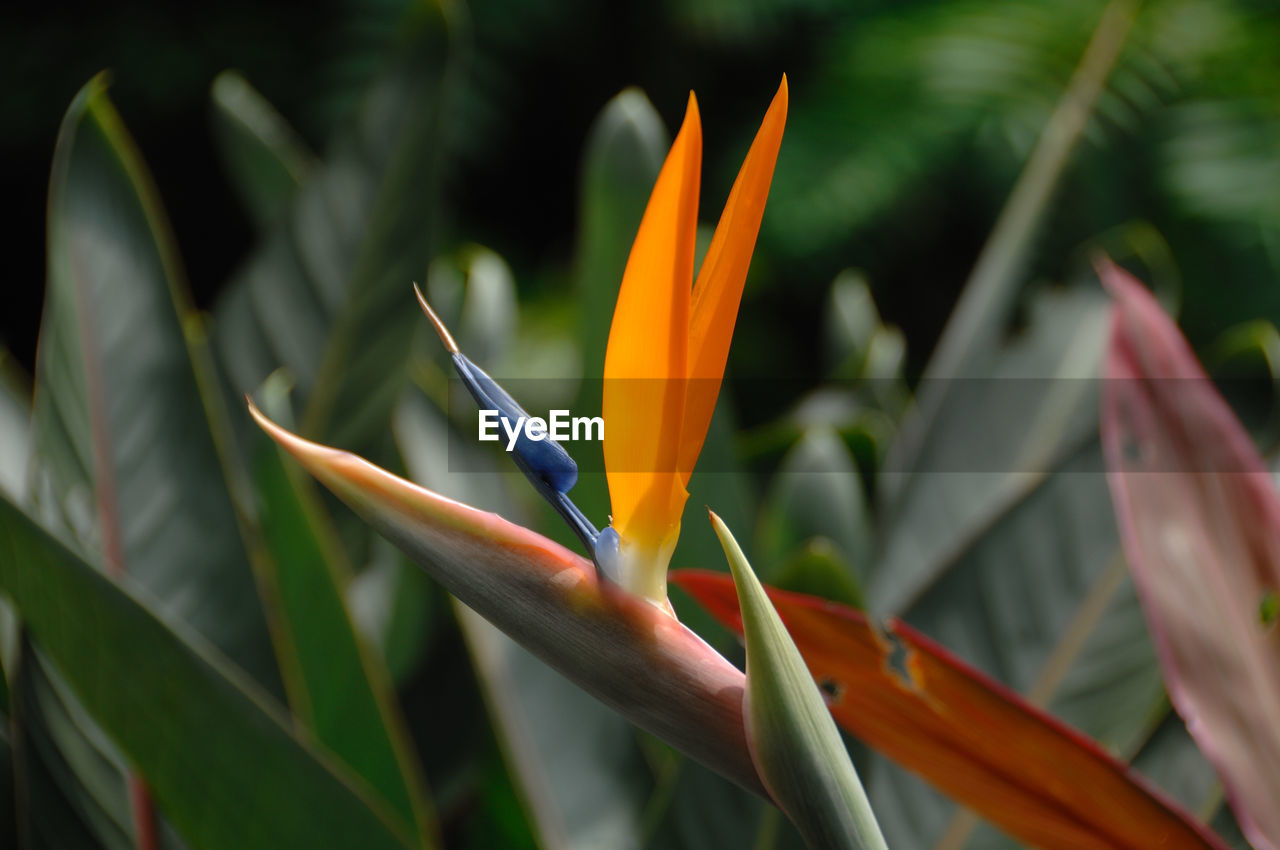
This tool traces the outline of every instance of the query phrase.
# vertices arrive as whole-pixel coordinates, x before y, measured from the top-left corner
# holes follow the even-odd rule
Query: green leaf
[[[101,75],[82,88],[64,118],[54,158],[49,207],[49,277],[37,365],[34,428],[45,513],[59,514],[87,551],[102,550],[107,570],[127,573],[162,601],[167,614],[188,623],[272,691],[280,685],[253,573],[254,551],[243,539],[244,506],[235,503],[243,485],[228,462],[229,434],[200,325],[187,294],[178,259],[161,205],[138,153],[107,96]]]
[[[966,494],[960,507],[942,506],[971,515],[981,512],[988,500],[1001,500],[1019,485],[1000,473],[1033,469],[1046,463],[1063,437],[1062,423],[1080,405],[1054,391],[1072,382],[1043,382],[1050,389],[1031,394],[1049,421],[1034,421],[1027,440],[1000,439],[992,431],[964,433],[965,416],[957,411],[967,405],[989,405],[965,378],[987,374],[1015,307],[1022,282],[1020,274],[1027,261],[1040,222],[1047,213],[1054,188],[1059,183],[1126,42],[1138,8],[1132,0],[1112,0],[1105,7],[1054,108],[1037,130],[1037,140],[980,254],[926,368],[914,415],[905,422],[890,456],[890,465],[907,471],[905,478],[892,479],[891,503],[930,502],[935,488],[923,485],[913,473],[925,470],[948,473],[935,452],[940,435],[959,444],[980,443],[966,470],[993,470],[982,482],[982,497]],[[890,568],[882,571],[883,582],[872,588],[872,606],[879,611],[900,611],[919,584],[932,580],[924,571],[937,553],[906,556],[907,569],[892,569],[893,548],[903,537],[888,542]],[[979,55],[970,36],[946,33],[942,39],[960,42],[958,53]],[[993,62],[973,61],[971,67],[980,74],[1009,64],[1003,56]],[[1014,19],[1042,28],[1035,14],[1024,8]],[[897,526],[917,530],[924,526],[910,523]],[[1036,378],[1067,377],[1040,373]],[[1054,323],[1075,329],[1076,323]]]
[[[23,792],[18,799],[27,842],[33,847],[129,850],[135,846],[126,779],[127,768],[119,754],[75,698],[47,658],[24,636],[11,672],[13,678],[15,761],[13,774]]]
[[[404,384],[413,335],[421,317],[412,307],[410,281],[424,279],[432,256],[448,108],[454,36],[441,8],[433,3],[414,4],[386,72],[375,84],[346,132],[330,145],[325,161],[299,191],[286,216],[277,223],[258,250],[232,280],[217,310],[216,344],[233,390],[238,394],[260,385],[271,372],[284,365],[295,378],[304,432],[380,458],[390,450],[389,424],[395,403]]]
[[[784,590],[805,593],[845,604],[858,609],[865,609],[865,602],[860,585],[855,582],[852,569],[832,542],[823,536],[811,539],[790,555],[782,564],[771,581],[772,585]]]
[[[737,588],[747,649],[747,686],[743,697],[751,756],[771,794],[813,848],[887,848],[864,790],[815,681],[734,538],[718,516],[710,512],[711,521],[723,545]]]
[[[797,108],[788,128],[787,154],[781,158],[766,226],[769,244],[796,259],[807,258],[857,239],[878,239],[903,198],[929,191],[950,174],[986,175],[987,185],[1005,179],[1032,147],[1065,89],[1104,4],[1056,0],[1029,5],[1012,0],[985,0],[967,3],[932,3],[831,16],[824,25],[828,47],[814,70],[803,109]],[[1072,92],[1070,118],[1085,120],[1089,137],[1116,123],[1137,123],[1142,107],[1116,91],[1125,80],[1159,91],[1170,88],[1164,66],[1178,61],[1189,45],[1210,40],[1194,37],[1151,43],[1123,58],[1110,86],[1099,98],[1103,119],[1089,109],[1074,109],[1087,101],[1084,91]],[[1168,18],[1204,19],[1176,4],[1155,6]],[[1055,132],[1055,144],[1070,140],[1070,132]]]
[[[19,822],[25,824],[24,846],[60,848],[112,846],[133,847],[124,768],[118,755],[65,687],[55,687],[57,675],[31,646],[7,601],[0,599],[0,649],[5,671],[0,678],[0,709],[5,721],[0,732],[0,845],[9,834],[17,847]],[[17,503],[25,499],[29,481],[31,388],[8,353],[0,350],[0,490]]]
[[[367,640],[380,652],[393,683],[397,686],[406,683],[418,667],[432,642],[439,618],[435,601],[440,592],[427,576],[389,543],[376,538],[372,542],[369,561],[348,587],[347,604],[355,623]]]
[[[668,797],[669,810],[653,835],[643,846],[677,850],[720,850],[725,847],[744,848],[768,848],[772,850],[796,850],[805,846],[804,839],[775,806],[722,779],[693,760],[681,759],[674,770],[676,775],[666,781],[663,791]]]
[[[17,795],[16,790],[14,756],[11,736],[8,729],[0,730],[0,840],[8,846],[21,847],[16,806]]]
[[[304,183],[316,165],[314,156],[276,109],[237,72],[225,71],[215,78],[211,89],[214,135],[227,172],[244,205],[259,229],[266,229],[284,213],[299,186]]]
[[[192,847],[209,849],[305,846],[346,846],[368,848],[404,848],[410,845],[363,789],[294,737],[262,692],[178,622],[167,626],[122,584],[114,583],[53,538],[7,500],[0,500],[0,591],[9,597],[68,685],[152,789],[153,796]]]
[[[900,376],[904,342],[900,331],[884,326],[867,281],[861,272],[845,270],[833,281],[826,312],[825,351],[828,370],[836,378],[850,380],[864,377],[881,380]],[[895,344],[899,347],[895,355],[893,351]]]
[[[1169,711],[1149,637],[1121,557],[1097,441],[1093,374],[1102,349],[1106,303],[1094,291],[1042,295],[1032,306],[1029,323],[986,367],[986,374],[1014,379],[986,403],[972,388],[997,385],[997,379],[979,378],[951,401],[956,407],[942,415],[925,439],[935,468],[916,472],[920,482],[894,523],[889,549],[876,574],[880,603],[952,650],[1127,759],[1139,751]],[[974,824],[965,814],[951,819],[952,805],[889,764],[879,760],[865,780],[881,822],[894,843],[927,846],[961,847]],[[972,835],[973,847],[1007,847],[1012,843],[985,826]],[[967,457],[980,459],[975,471],[945,471]],[[903,592],[899,604],[889,604],[895,592]]]
[[[611,99],[589,130],[581,171],[575,272],[577,299],[581,306],[583,356],[588,378],[602,376],[606,344],[619,285],[634,238],[669,143],[667,132],[661,119],[647,97],[638,89],[630,88]],[[591,394],[598,409],[600,392],[597,384]]]
[[[474,612],[455,601],[455,609],[505,755],[541,839],[550,846],[581,847],[633,847],[641,830],[641,805],[652,783],[627,722],[544,664]]]
[[[343,599],[352,573],[311,480],[283,458],[280,449],[264,437],[258,440],[253,476],[261,502],[259,515],[265,541],[271,553],[267,577],[277,598],[282,640],[292,658],[287,665],[290,704],[300,723],[385,799],[407,825],[413,824],[423,845],[433,844],[434,813],[429,810],[421,769],[409,743],[383,660],[369,651],[356,632]],[[269,381],[259,393],[269,410],[287,409],[287,398],[279,381]]]
[[[1048,474],[1096,430],[1096,404],[1090,379],[1096,377],[1104,338],[1107,301],[1099,290],[1084,287],[1043,293],[1031,303],[1028,327],[983,358],[965,378],[945,382],[954,385],[926,431],[922,432],[909,468],[892,467],[880,479],[883,490],[899,492],[889,511],[884,544],[869,590],[873,609],[899,615],[949,571],[990,527],[1043,483]]]
[[[29,462],[31,450],[31,391],[29,379],[21,375],[20,371],[9,352],[0,347],[0,491],[19,501],[25,500],[29,477]]]
[[[764,561],[779,565],[802,545],[814,538],[825,538],[834,546],[838,560],[852,568],[847,581],[856,586],[867,576],[871,559],[872,527],[859,471],[846,445],[834,431],[824,427],[815,427],[807,430],[799,441],[787,454],[773,480],[758,532],[758,553]],[[777,576],[770,572],[765,577],[775,585]]]
[[[920,414],[926,421],[953,388],[953,379],[964,376],[976,357],[992,346],[1001,327],[1009,320],[1022,283],[1021,270],[1027,265],[1038,227],[1049,211],[1053,192],[1067,171],[1073,149],[1081,140],[1129,35],[1139,4],[1133,0],[1112,0],[1104,8],[1056,104],[1037,133],[1037,139],[987,239],[925,369],[925,378],[938,380],[920,400]],[[961,42],[951,48],[962,54],[975,47],[964,32],[946,35],[943,39]],[[1005,64],[998,59],[990,63],[979,60],[969,65],[981,74],[989,68]],[[1034,20],[1037,11],[1023,7],[1028,20]],[[1078,4],[1086,15],[1094,14],[1087,4]]]

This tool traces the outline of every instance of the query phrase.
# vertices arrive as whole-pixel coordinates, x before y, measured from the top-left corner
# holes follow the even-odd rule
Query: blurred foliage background
[[[448,4],[446,37],[428,7],[402,0],[331,0],[315,4],[42,4],[0,11],[0,49],[12,64],[0,97],[10,268],[0,332],[14,386],[28,386],[38,361],[49,165],[60,120],[75,92],[99,69],[112,69],[112,96],[164,198],[197,308],[206,314],[227,398],[255,389],[279,365],[291,369],[293,410],[306,431],[408,470],[432,487],[528,521],[569,542],[517,477],[452,475],[426,448],[448,431],[444,362],[418,320],[407,282],[424,278],[469,353],[497,376],[560,378],[525,406],[594,398],[577,376],[598,374],[621,263],[671,129],[696,89],[705,129],[702,223],[711,227],[781,73],[791,80],[790,118],[731,353],[727,387],[689,504],[712,504],[742,539],[764,579],[905,617],[958,653],[1090,733],[1228,834],[1234,830],[1215,781],[1169,709],[1121,559],[1102,481],[1097,460],[1095,403],[1085,382],[1041,383],[1016,405],[919,386],[933,416],[911,440],[895,440],[902,414],[953,309],[1032,151],[1075,74],[1105,5],[1081,0],[844,3],[827,0],[667,0],[655,3],[487,0]],[[992,307],[991,330],[965,375],[1033,378],[1094,376],[1105,302],[1089,269],[1089,253],[1101,247],[1142,275],[1171,307],[1215,374],[1251,378],[1237,402],[1265,427],[1280,320],[1280,6],[1246,0],[1150,0],[1139,6],[1120,53],[1005,283],[1010,309]],[[776,813],[629,728],[472,620],[331,503],[319,504],[355,577],[345,600],[393,679],[446,846],[791,846]],[[856,751],[891,846],[997,847],[1005,842],[890,765]],[[70,738],[49,737],[51,805],[75,812],[84,846],[121,846],[119,775],[106,780],[65,754]],[[688,516],[677,565],[724,567],[704,522]],[[575,495],[597,521],[608,511],[600,476],[586,476]],[[681,613],[730,652],[733,643],[680,598]],[[72,707],[59,717],[107,751],[102,735]],[[235,407],[233,428],[248,446],[247,424]]]
[[[696,90],[707,109],[705,218],[724,196],[767,96],[784,70],[793,80],[792,116],[761,244],[755,281],[778,275],[786,286],[752,286],[747,332],[782,334],[788,341],[762,356],[744,341],[735,352],[737,372],[806,375],[819,357],[813,333],[830,280],[847,265],[866,269],[882,313],[910,339],[910,362],[919,369],[1027,154],[1063,88],[1099,15],[1097,3],[843,3],[812,0],[630,4],[480,0],[456,11],[468,20],[466,54],[451,124],[445,245],[477,242],[495,249],[513,266],[524,297],[564,296],[573,245],[576,189],[587,128],[603,102],[629,85],[644,89],[669,127],[678,121],[688,89]],[[388,0],[259,7],[57,3],[6,9],[3,36],[15,72],[3,90],[5,194],[25,210],[40,208],[52,138],[67,98],[98,69],[112,69],[117,99],[164,192],[199,304],[211,304],[253,240],[253,228],[220,171],[209,126],[209,85],[219,70],[238,68],[318,152],[350,118],[396,37],[405,3]],[[1188,281],[1187,324],[1201,341],[1245,318],[1275,317],[1280,297],[1267,295],[1277,208],[1266,176],[1276,169],[1276,21],[1273,3],[1150,2],[1046,225],[1030,276],[1059,281],[1069,273],[1083,239],[1139,221],[1154,228],[1166,245],[1168,266]],[[2,326],[7,345],[29,362],[34,350],[34,287],[22,287]],[[10,230],[21,279],[40,279],[42,221],[22,214]]]

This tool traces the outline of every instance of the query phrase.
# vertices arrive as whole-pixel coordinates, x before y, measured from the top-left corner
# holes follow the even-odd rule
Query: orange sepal
[[[603,450],[612,506],[613,525],[622,537],[656,549],[676,533],[687,493],[675,472],[684,415],[684,378],[687,372],[689,313],[701,159],[701,129],[696,100],[691,93],[685,119],[660,172],[629,256],[613,317],[604,365],[603,416],[606,424]]]

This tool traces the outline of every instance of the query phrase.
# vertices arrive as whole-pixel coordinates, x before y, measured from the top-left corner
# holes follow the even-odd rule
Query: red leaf
[[[856,610],[812,596],[768,588],[768,593],[827,699],[838,725],[1017,838],[1049,850],[1087,850],[1091,848],[1226,848],[1220,839],[1087,738],[1043,712],[906,625],[891,619],[880,633]],[[723,624],[742,632],[734,584],[726,574],[681,569],[670,574],[671,582],[688,592]]]
[[[1280,633],[1262,611],[1280,587],[1280,498],[1267,468],[1238,420],[1213,386],[1177,328],[1141,284],[1105,259],[1098,272],[1115,297],[1110,347],[1107,355],[1101,428],[1110,485],[1126,552],[1172,702],[1199,746],[1217,770],[1244,834],[1257,850],[1280,848]]]

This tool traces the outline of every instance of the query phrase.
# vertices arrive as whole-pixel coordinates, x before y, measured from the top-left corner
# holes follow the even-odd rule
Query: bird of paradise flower
[[[667,600],[666,573],[679,533],[688,484],[716,404],[748,267],[759,229],[786,118],[789,91],[784,77],[734,184],[695,282],[693,274],[701,155],[701,126],[696,100],[691,93],[685,118],[657,178],[623,274],[605,359],[603,401],[605,465],[612,510],[611,523],[599,533],[568,498],[577,470],[554,443],[517,447],[516,460],[538,490],[560,510],[588,549],[589,561],[531,530],[424,489],[345,451],[310,442],[269,421],[250,401],[250,412],[265,431],[359,515],[421,565],[450,592],[573,681],[639,725],[744,786],[766,796],[748,748],[743,718],[744,674],[677,620]],[[483,405],[518,411],[513,399],[462,354],[423,300],[460,373]]]

